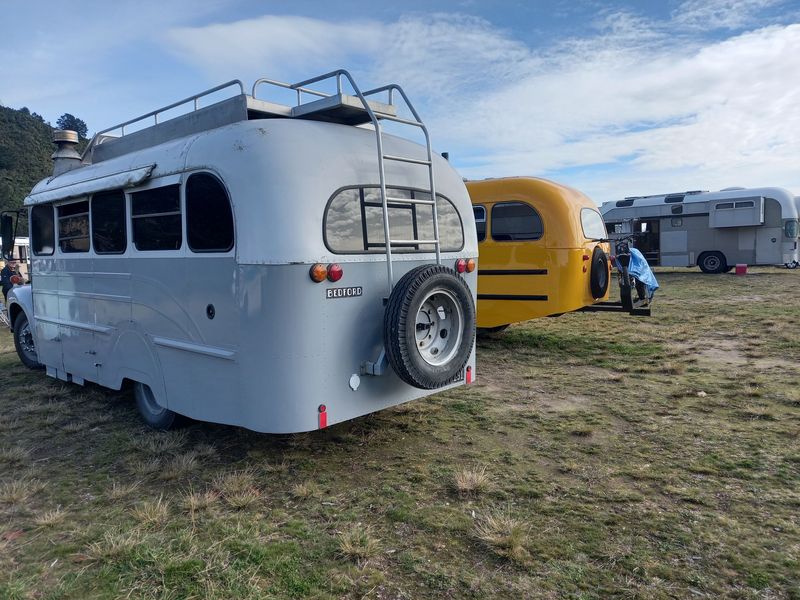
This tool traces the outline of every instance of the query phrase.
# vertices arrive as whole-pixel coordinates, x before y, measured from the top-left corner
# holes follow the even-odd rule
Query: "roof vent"
[[[53,140],[57,147],[56,151],[52,154],[53,166],[53,176],[57,176],[61,174],[81,166],[81,157],[76,148],[78,143],[78,135],[76,131],[68,130],[55,130],[53,134]]]

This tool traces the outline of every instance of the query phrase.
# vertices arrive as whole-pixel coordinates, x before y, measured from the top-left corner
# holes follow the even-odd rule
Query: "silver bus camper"
[[[737,263],[752,265],[784,265],[791,267],[798,265],[798,205],[789,191],[781,188],[729,188],[718,192],[689,191],[691,192],[626,198],[619,201],[604,203],[600,209],[610,235],[637,233],[636,246],[653,266],[699,266],[705,273],[720,273],[728,271]]]
[[[431,149],[428,133],[402,89],[393,84],[362,93],[346,71],[337,71],[294,85],[259,79],[248,94],[237,80],[97,134],[81,157],[74,151],[74,132],[57,132],[54,176],[37,184],[28,197],[32,259],[32,285],[15,289],[8,308],[18,352],[25,365],[45,368],[49,376],[81,384],[88,380],[116,390],[131,382],[142,417],[155,428],[167,428],[177,415],[275,433],[310,431],[475,380],[475,316],[477,243],[471,203],[461,177]],[[267,102],[255,93],[278,86],[298,99],[294,106]],[[385,133],[388,123],[422,132],[425,145]],[[233,96],[200,108],[205,97],[232,87]],[[165,121],[162,113],[188,103],[188,113]],[[337,91],[323,94],[319,86],[327,83]],[[348,82],[354,94],[341,91]]]

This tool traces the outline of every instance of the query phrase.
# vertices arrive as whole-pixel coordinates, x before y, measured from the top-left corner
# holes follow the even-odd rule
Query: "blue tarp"
[[[648,298],[651,300],[655,292],[659,287],[659,285],[651,269],[643,255],[638,249],[631,247],[630,252],[631,257],[628,269],[629,273],[646,285],[648,293]]]

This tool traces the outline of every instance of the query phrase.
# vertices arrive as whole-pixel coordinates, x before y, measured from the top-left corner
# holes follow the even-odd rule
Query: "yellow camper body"
[[[477,327],[484,329],[498,328],[512,323],[574,311],[607,299],[610,277],[609,244],[603,240],[608,237],[597,205],[579,191],[551,181],[529,177],[512,177],[466,182],[475,214],[479,243],[479,263]]]

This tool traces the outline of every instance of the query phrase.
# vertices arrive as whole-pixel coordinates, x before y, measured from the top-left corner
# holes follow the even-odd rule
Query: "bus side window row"
[[[124,191],[111,190],[95,194],[90,199],[56,206],[56,222],[52,205],[36,205],[31,210],[31,247],[35,255],[52,255],[54,251],[57,225],[59,249],[64,253],[84,253],[93,248],[96,254],[123,254],[127,248],[126,204]],[[215,176],[205,173],[190,175],[186,184],[186,228],[189,248],[193,252],[228,252],[234,246],[234,227],[231,205],[224,187]],[[179,250],[183,242],[183,226],[180,199],[180,186],[176,184],[131,193],[131,226],[134,247],[139,251]]]
[[[529,205],[521,202],[502,202],[493,205],[491,211],[491,236],[494,241],[531,241],[540,239],[543,235],[543,222],[537,211]],[[475,218],[478,241],[483,241],[486,237],[487,229],[486,208],[481,205],[474,205],[473,209]]]

